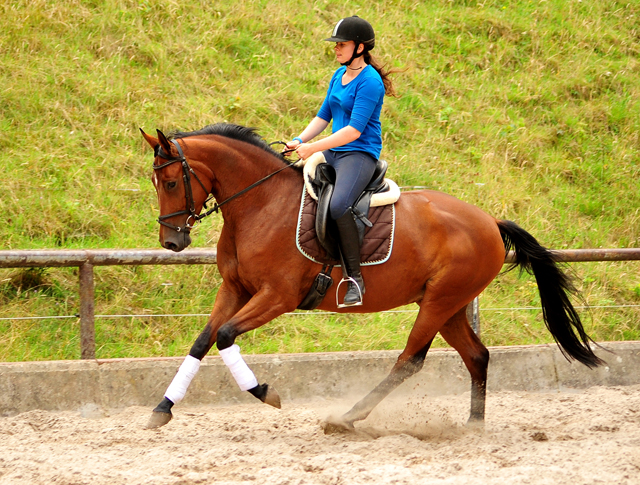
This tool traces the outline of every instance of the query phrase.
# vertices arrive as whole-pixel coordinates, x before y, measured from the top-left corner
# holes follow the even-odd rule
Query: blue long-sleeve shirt
[[[385,93],[384,85],[378,72],[371,66],[367,64],[358,76],[346,85],[342,85],[342,77],[346,70],[345,65],[338,69],[332,76],[326,97],[317,115],[320,118],[328,122],[333,120],[332,131],[334,133],[347,126],[351,126],[360,132],[361,136],[356,140],[345,145],[333,148],[334,151],[363,151],[379,159],[382,147],[382,140],[380,118],[380,114]]]

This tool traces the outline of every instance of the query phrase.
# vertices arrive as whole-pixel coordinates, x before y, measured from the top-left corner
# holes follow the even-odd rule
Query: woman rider
[[[316,152],[322,151],[326,161],[337,171],[334,191],[330,204],[330,216],[337,224],[340,240],[340,249],[346,272],[350,278],[343,306],[361,305],[365,288],[360,269],[360,248],[356,223],[351,207],[370,181],[382,148],[381,126],[379,117],[385,94],[395,95],[388,71],[379,66],[370,53],[375,44],[374,30],[369,22],[356,16],[341,19],[335,27],[331,37],[324,40],[335,43],[336,58],[341,65],[331,78],[326,97],[317,115],[299,135],[286,145],[295,150],[300,158],[306,159]],[[315,142],[310,142],[325,129],[332,120],[332,135]]]

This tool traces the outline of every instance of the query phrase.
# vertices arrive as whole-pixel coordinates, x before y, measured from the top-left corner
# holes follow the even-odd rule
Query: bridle
[[[193,175],[208,196],[203,204],[203,208],[207,209],[207,203],[214,198],[211,193],[213,189],[207,190],[195,171],[191,168],[187,161],[180,144],[174,139],[168,140],[176,147],[179,157],[173,157],[169,154],[165,154],[160,144],[157,148],[156,156],[166,160],[167,161],[159,165],[153,165],[153,170],[159,170],[175,163],[181,163],[183,174],[183,180],[185,187],[185,209],[180,211],[165,215],[160,215],[157,220],[162,225],[181,233],[189,234],[195,223],[218,211],[220,207],[266,181],[267,180],[285,169],[295,165],[294,163],[290,163],[226,199],[220,203],[215,202],[213,207],[209,209],[203,214],[198,214],[195,209],[195,202],[192,191],[191,182],[191,175]],[[180,215],[188,215],[186,220],[184,226],[177,226],[165,221],[168,219]],[[293,150],[285,149],[282,154],[290,152]],[[279,141],[273,143],[287,144]],[[193,218],[193,224],[188,223]]]
[[[193,225],[207,215],[200,216],[195,210],[195,201],[193,197],[191,182],[191,175],[192,173],[207,195],[211,194],[211,190],[207,190],[204,185],[195,172],[189,165],[180,145],[176,140],[172,139],[171,141],[177,149],[179,156],[174,158],[169,155],[165,154],[160,145],[158,145],[157,156],[168,161],[159,165],[153,165],[153,170],[160,170],[175,163],[181,163],[183,174],[183,178],[185,189],[185,198],[186,205],[184,210],[165,215],[160,215],[157,220],[162,225],[179,232],[183,232],[189,234],[193,226],[189,224],[190,219],[193,219]],[[168,219],[180,215],[188,215],[183,227],[177,226],[165,221]],[[205,207],[207,202],[210,198],[205,201]]]

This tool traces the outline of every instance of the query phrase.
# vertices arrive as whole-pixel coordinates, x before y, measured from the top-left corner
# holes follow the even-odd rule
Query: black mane
[[[192,136],[205,135],[218,135],[249,143],[262,149],[282,160],[286,161],[281,153],[274,150],[261,136],[256,133],[256,129],[229,123],[216,123],[205,127],[199,130],[188,132],[182,132],[178,131],[170,133],[169,137],[175,139],[179,139]]]

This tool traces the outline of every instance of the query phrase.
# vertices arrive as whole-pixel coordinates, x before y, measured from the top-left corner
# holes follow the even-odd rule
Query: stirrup
[[[359,306],[363,305],[363,295],[359,285],[356,280],[352,277],[348,276],[349,277],[343,277],[339,283],[336,289],[336,302],[337,308],[343,308]],[[339,303],[339,290],[341,285],[346,282],[351,282],[355,285],[358,290],[359,296],[359,301],[351,304]]]

